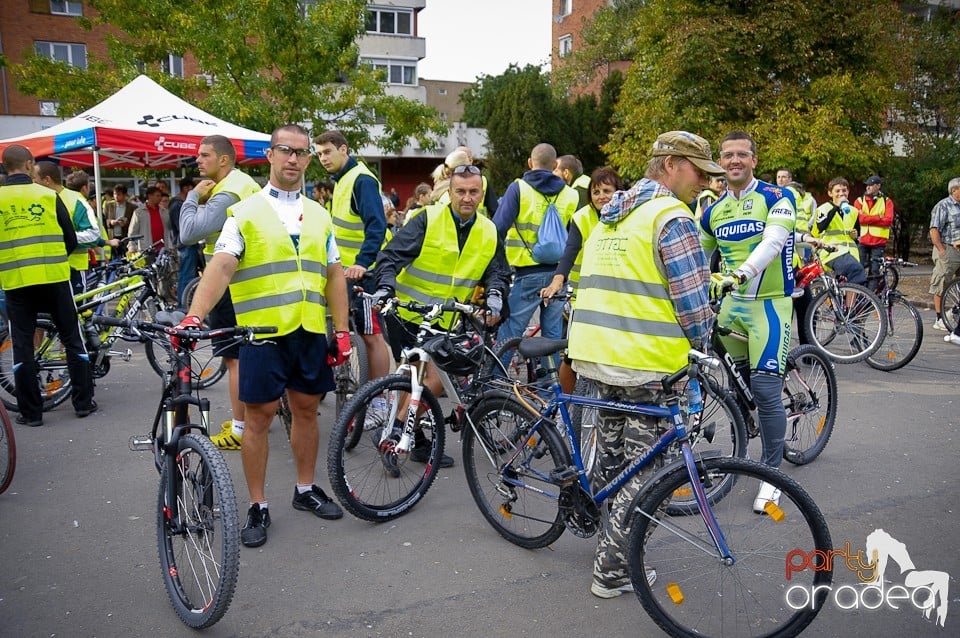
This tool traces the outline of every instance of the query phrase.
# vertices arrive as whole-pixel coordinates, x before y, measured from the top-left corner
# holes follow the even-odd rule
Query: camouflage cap
[[[693,164],[711,176],[724,176],[727,172],[713,161],[710,145],[704,138],[685,131],[671,131],[660,135],[653,145],[652,152],[653,156],[670,156],[683,157],[690,160]]]

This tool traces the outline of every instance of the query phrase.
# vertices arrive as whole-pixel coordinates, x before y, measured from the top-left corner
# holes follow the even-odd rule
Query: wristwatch
[[[743,271],[736,270],[731,274],[737,278],[739,284],[741,285],[745,283],[748,277]]]

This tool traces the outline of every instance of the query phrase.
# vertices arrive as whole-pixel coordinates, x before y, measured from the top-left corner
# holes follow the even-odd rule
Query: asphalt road
[[[455,435],[447,444],[458,465],[441,473],[427,497],[406,517],[378,526],[349,517],[329,523],[289,507],[295,471],[283,431],[273,426],[267,488],[273,520],[266,546],[242,550],[240,581],[231,609],[207,636],[661,636],[632,595],[603,601],[589,595],[594,539],[581,540],[568,533],[548,550],[524,551],[502,540],[480,516],[464,482]],[[160,384],[138,351],[131,362],[116,361],[110,374],[98,382],[99,414],[77,421],[67,404],[46,415],[43,428],[17,427],[18,467],[11,489],[0,497],[0,636],[157,636],[196,635],[181,625],[166,598],[158,564],[155,534],[155,505],[158,477],[149,454],[128,451],[128,437],[148,430]],[[880,527],[904,544],[917,568],[950,573],[949,609],[945,628],[934,625],[914,609],[842,610],[829,602],[805,636],[955,636],[960,617],[960,501],[960,435],[960,348],[942,342],[942,333],[931,330],[932,312],[923,310],[927,336],[919,357],[904,370],[884,374],[862,364],[838,367],[841,395],[837,428],[823,455],[809,466],[783,468],[811,493],[827,517],[835,547],[863,547],[866,535]],[[226,452],[242,510],[246,502],[239,453]],[[332,396],[322,406],[321,445],[324,450],[333,415]],[[210,390],[217,423],[225,413],[225,384]],[[834,584],[856,584],[855,574],[838,568]],[[893,564],[886,570],[888,585],[904,581]],[[326,487],[326,467],[318,467],[318,483]]]

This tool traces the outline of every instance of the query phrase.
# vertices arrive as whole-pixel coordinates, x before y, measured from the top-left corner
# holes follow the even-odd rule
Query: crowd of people
[[[525,171],[498,197],[468,148],[457,148],[401,207],[399,194],[352,154],[345,136],[332,129],[312,138],[300,125],[288,124],[273,131],[268,149],[269,177],[264,187],[236,167],[236,151],[228,138],[216,135],[202,139],[197,158],[198,179],[184,178],[174,199],[158,182],[137,206],[119,184],[99,217],[91,212],[87,174],[72,176],[60,187],[60,167],[34,160],[26,148],[12,145],[2,153],[8,180],[0,192],[0,211],[22,222],[0,228],[0,277],[12,319],[20,423],[43,424],[32,366],[32,336],[38,312],[51,312],[67,347],[77,417],[97,410],[69,282],[83,276],[88,250],[116,247],[123,236],[143,235],[133,250],[160,239],[180,256],[180,290],[198,271],[204,273],[181,326],[277,325],[278,333],[223,353],[228,369],[231,416],[211,438],[220,449],[240,450],[250,502],[241,540],[249,548],[265,544],[271,519],[266,487],[269,429],[281,395],[286,391],[294,420],[289,438],[297,469],[292,506],[328,520],[342,517],[341,508],[314,482],[318,447],[317,408],[321,395],[334,389],[333,370],[351,355],[350,329],[363,338],[371,379],[388,374],[401,349],[412,345],[419,319],[410,313],[389,318],[386,332],[377,309],[390,298],[430,303],[452,298],[469,301],[481,288],[488,323],[502,340],[522,334],[537,311],[543,336],[570,339],[560,383],[569,391],[577,375],[593,380],[604,399],[656,402],[661,377],[684,366],[689,348],[700,348],[713,314],[711,299],[721,299],[719,321],[749,336],[724,343],[750,384],[757,403],[764,463],[777,468],[782,458],[786,417],[780,396],[795,307],[794,273],[800,251],[831,244],[837,249],[820,255],[827,268],[854,283],[866,283],[885,251],[896,211],[876,174],[865,179],[865,194],[850,203],[850,182],[838,176],[827,184],[827,200],[819,205],[788,168],[758,179],[759,149],[749,133],[733,130],[721,140],[716,159],[707,140],[687,131],[666,131],[653,142],[644,177],[629,187],[614,168],[602,166],[586,174],[579,160],[544,142],[532,147]],[[597,548],[591,592],[604,599],[631,589],[625,556],[625,513],[646,474],[617,494]],[[960,178],[955,178],[930,218],[935,264],[931,287],[942,329],[940,295],[960,266]],[[610,478],[626,458],[644,454],[656,438],[655,420],[599,411],[599,475]],[[536,257],[534,247],[549,209],[568,229],[566,248],[552,258]],[[567,285],[575,289],[574,313],[565,336],[561,305],[550,301]],[[773,486],[763,483],[752,507],[760,515],[781,496]],[[315,156],[328,177],[303,194],[304,174]],[[418,434],[410,461],[427,463],[430,445]],[[379,397],[368,407],[367,419],[385,419],[388,405]],[[435,371],[428,370],[424,383],[438,395],[443,391]],[[945,340],[960,346],[960,327]],[[455,460],[444,454],[439,465],[451,467]]]

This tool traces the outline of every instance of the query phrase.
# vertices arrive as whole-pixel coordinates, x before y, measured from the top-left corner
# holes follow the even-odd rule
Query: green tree
[[[87,0],[98,16],[79,19],[86,28],[107,30],[107,59],[90,58],[85,71],[33,55],[12,69],[20,92],[60,101],[61,116],[76,114],[116,91],[140,73],[146,73],[174,93],[227,120],[263,132],[289,122],[305,123],[314,132],[338,127],[355,147],[371,142],[394,153],[413,140],[422,147],[433,148],[447,128],[433,109],[407,99],[385,95],[382,72],[359,62],[357,40],[365,31],[366,2],[362,0],[233,0],[229,3],[174,0]],[[210,87],[203,79],[170,77],[160,67],[170,54],[181,55],[188,53],[196,58],[202,73],[214,78]]]
[[[616,2],[598,12],[596,19],[583,30],[586,45],[557,74],[561,92],[589,77],[598,65],[621,59],[633,60],[615,113],[613,129],[606,150],[614,164],[630,175],[642,171],[657,133],[673,129],[688,129],[716,142],[728,131],[741,128],[753,134],[760,147],[761,171],[785,164],[809,181],[822,181],[836,174],[860,175],[873,172],[889,150],[879,142],[901,67],[896,45],[902,28],[898,3],[888,0],[854,0],[847,2],[776,0],[667,0]]]

